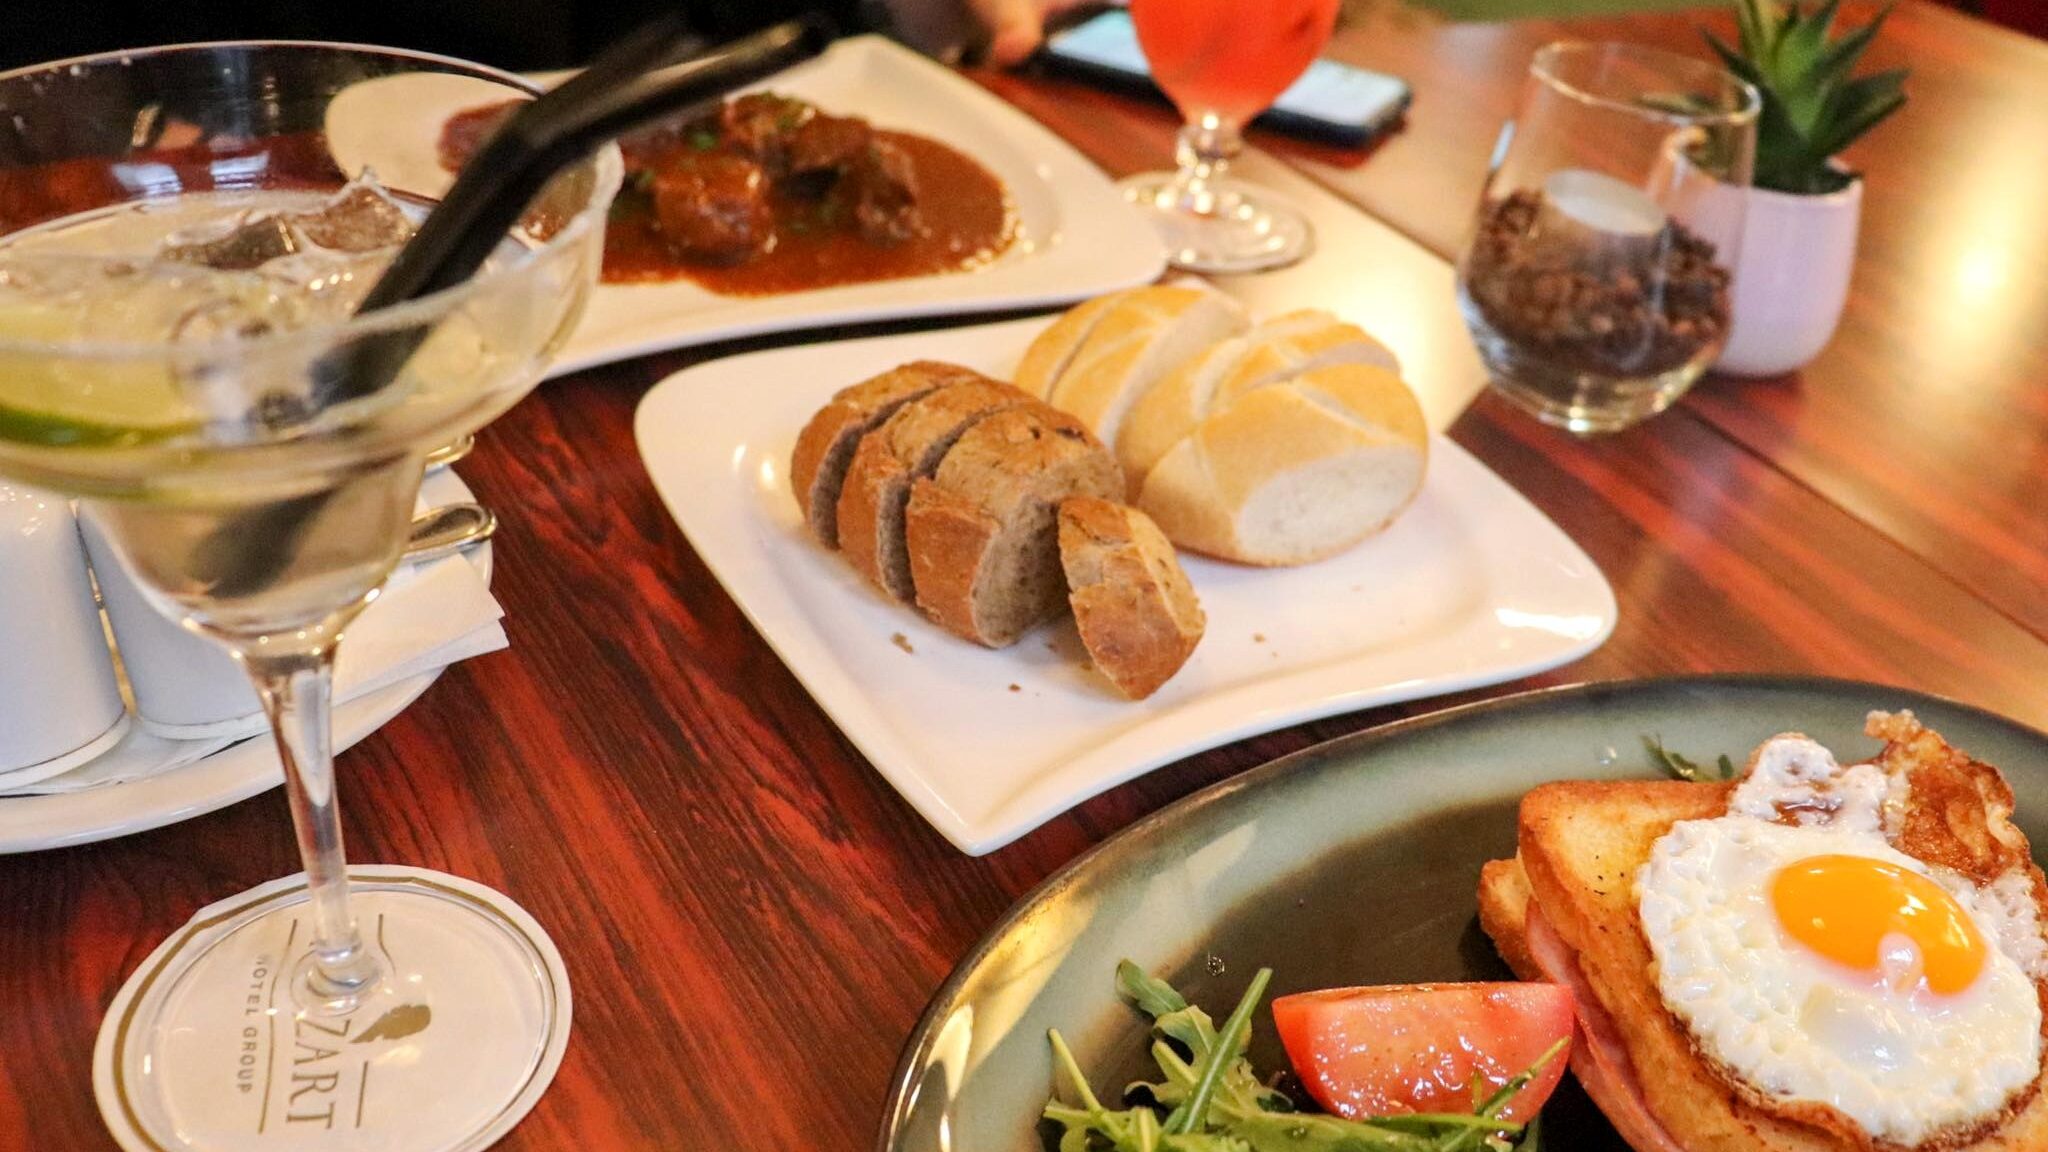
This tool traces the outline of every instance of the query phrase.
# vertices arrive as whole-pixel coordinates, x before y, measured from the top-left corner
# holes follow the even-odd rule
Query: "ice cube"
[[[321,248],[334,253],[378,252],[398,246],[410,237],[414,228],[404,209],[366,174],[311,211],[242,215],[222,230],[188,230],[167,236],[157,255],[162,259],[220,270],[250,271]]]
[[[374,177],[366,173],[343,189],[316,211],[289,214],[289,221],[314,245],[337,252],[359,253],[394,247],[403,243],[412,235],[413,225],[403,208],[374,182]]]
[[[341,323],[354,313],[391,261],[393,253],[389,248],[365,252],[345,252],[315,248],[271,262],[262,269],[264,275],[278,281],[281,288],[303,298],[310,322]]]
[[[300,326],[307,322],[309,308],[290,288],[259,272],[160,263],[128,266],[128,271],[107,274],[98,288],[86,291],[80,334],[88,339],[136,343],[190,345],[228,339],[253,339]]]
[[[219,272],[202,280],[158,281],[151,286],[158,293],[152,301],[155,321],[169,332],[173,344],[196,344],[235,339],[255,339],[306,325],[310,312],[308,301],[262,274]]]
[[[287,220],[275,215],[244,218],[224,232],[210,236],[195,236],[190,233],[173,233],[158,252],[162,259],[223,270],[248,270],[299,251],[303,246],[302,239]]]
[[[302,291],[260,272],[214,269],[191,264],[88,257],[11,254],[0,272],[0,338],[140,345],[175,345],[257,337],[305,325],[313,315]]]

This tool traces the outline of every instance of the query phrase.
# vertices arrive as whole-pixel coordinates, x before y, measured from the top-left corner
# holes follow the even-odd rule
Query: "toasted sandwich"
[[[1996,769],[1970,758],[1906,713],[1871,713],[1865,731],[1885,743],[1875,760],[1846,766],[1806,737],[1786,733],[1759,746],[1739,778],[1726,782],[1565,782],[1535,788],[1521,803],[1516,857],[1485,866],[1479,892],[1481,925],[1520,978],[1568,984],[1579,1002],[1581,1034],[1571,1068],[1623,1137],[1640,1152],[2037,1152],[2048,1149],[2048,1096],[2041,1091],[2048,982],[2048,887],[2012,817],[2013,794]]]

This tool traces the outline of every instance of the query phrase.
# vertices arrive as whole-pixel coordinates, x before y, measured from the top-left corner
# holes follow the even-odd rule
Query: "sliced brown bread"
[[[1149,517],[1135,509],[1090,495],[1066,499],[1057,511],[1060,556],[1080,636],[1095,665],[1127,699],[1145,699],[1179,671],[1198,645],[1205,627],[1204,613],[1171,544]]]
[[[1715,817],[1725,811],[1730,785],[1640,781],[1556,783],[1530,791],[1521,804],[1517,858],[1488,868],[1480,883],[1481,922],[1519,973],[1532,960],[1528,924],[1533,910],[1572,957],[1598,1006],[1613,1023],[1646,1111],[1677,1146],[1690,1152],[1869,1152],[1879,1146],[1844,1114],[1823,1102],[1771,1099],[1701,1057],[1688,1031],[1664,1004],[1654,978],[1653,960],[1637,911],[1633,880],[1655,843],[1677,821]],[[1922,1152],[1984,1152],[2048,1148],[2048,1067],[2032,1091],[1991,1127],[1921,1144]],[[1964,812],[1964,824],[1984,824],[1984,814]],[[1952,799],[1958,790],[1927,788]]]
[[[1034,625],[1058,613],[1065,604],[1066,588],[1059,554],[1056,512],[1062,500],[1082,494],[1114,499],[1123,494],[1123,477],[1110,452],[1077,419],[1038,403],[997,412],[966,430],[931,475],[915,482],[905,518],[905,532],[917,603],[940,625],[962,637],[990,647],[1007,647]]]
[[[839,391],[804,427],[793,450],[789,476],[790,485],[813,536],[828,547],[838,547],[838,502],[844,479],[860,438],[894,414],[901,407],[943,385],[982,378],[970,369],[934,361],[911,362]]]
[[[970,381],[944,386],[906,404],[860,440],[847,469],[836,511],[839,546],[850,564],[881,589],[901,600],[911,600],[914,590],[904,533],[904,514],[913,481],[931,473],[959,437],[976,422],[998,411],[1034,401],[1026,394],[1010,385],[979,377]]]

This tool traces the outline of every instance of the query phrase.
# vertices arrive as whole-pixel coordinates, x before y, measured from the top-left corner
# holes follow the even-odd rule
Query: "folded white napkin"
[[[346,629],[336,669],[336,704],[343,704],[399,681],[465,659],[507,647],[507,637],[500,623],[503,612],[474,566],[462,556],[451,556],[414,568],[400,567],[375,601]],[[172,740],[144,732],[138,724],[109,752],[68,773],[0,793],[0,797],[63,793],[146,778],[190,764],[236,741],[232,738]]]
[[[375,601],[345,631],[337,662],[335,690],[336,702],[345,702],[406,678],[465,659],[507,647],[508,640],[499,622],[504,614],[473,564],[463,556],[449,556],[423,565],[398,569]]]

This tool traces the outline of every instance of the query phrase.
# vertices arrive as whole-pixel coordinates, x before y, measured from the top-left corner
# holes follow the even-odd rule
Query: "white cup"
[[[127,727],[127,718],[71,507],[64,498],[0,481],[0,787],[51,777],[91,759],[116,744]]]
[[[241,737],[267,730],[259,699],[245,673],[220,645],[192,632],[159,611],[144,594],[89,511],[80,522],[87,551],[135,704],[137,720],[147,733],[173,739]]]

